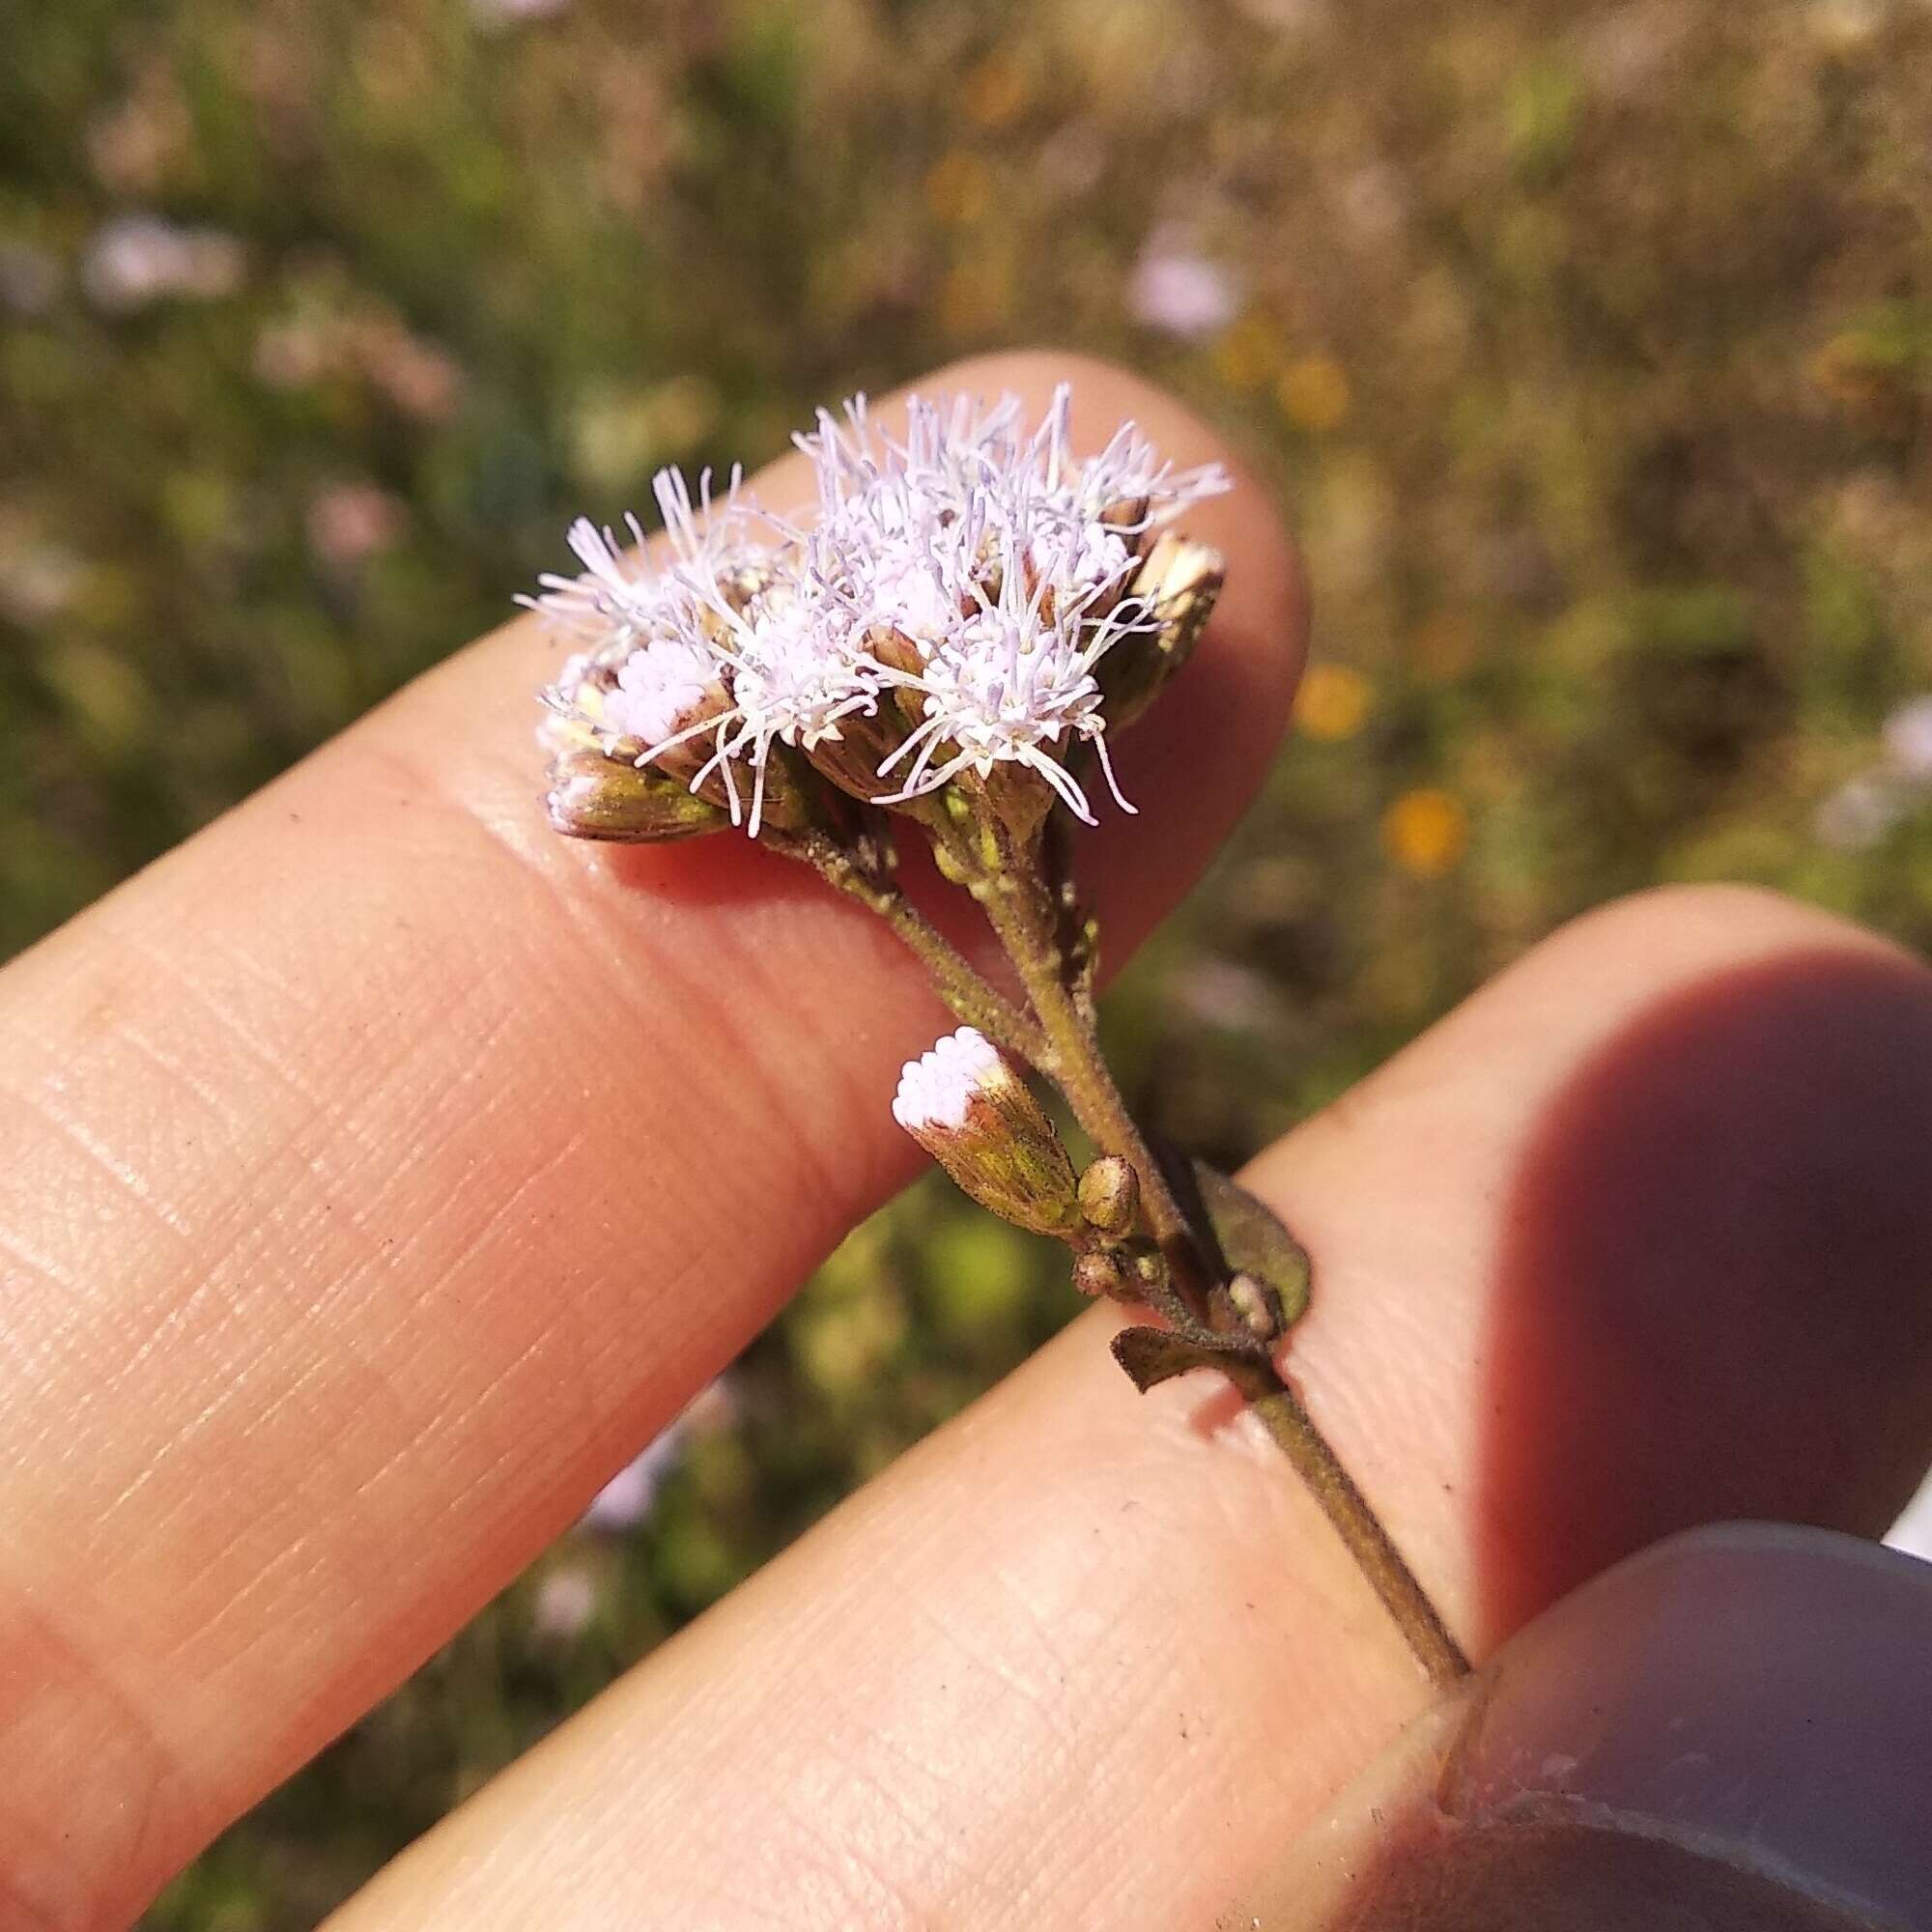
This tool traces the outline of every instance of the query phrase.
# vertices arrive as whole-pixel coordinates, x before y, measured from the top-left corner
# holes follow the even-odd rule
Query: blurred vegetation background
[[[1274,480],[1302,535],[1317,596],[1317,650],[1293,751],[1216,874],[1134,968],[1110,1009],[1117,1062],[1154,1121],[1228,1165],[1344,1087],[1567,915],[1647,882],[1725,877],[1775,884],[1932,948],[1932,13],[1922,0],[0,0],[0,952],[24,945],[476,632],[560,552],[566,519],[645,503],[653,466],[764,460],[814,405],[982,347],[1048,340],[1124,358],[1188,395]],[[928,1184],[859,1233],[678,1433],[420,1676],[209,1854],[154,1912],[154,1927],[255,1932],[305,1926],[415,1833],[1039,1341],[1071,1311],[1057,1259]]]

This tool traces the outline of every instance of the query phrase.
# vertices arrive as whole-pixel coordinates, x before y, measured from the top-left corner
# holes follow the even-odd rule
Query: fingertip
[[[1932,1868],[1922,1857],[1922,1822],[1932,1791],[1932,1683],[1922,1665],[1932,1635],[1932,1567],[1858,1539],[1782,1524],[1728,1523],[1672,1537],[1619,1564],[1523,1629],[1484,1669],[1416,1721],[1293,1846],[1236,1919],[1274,1932],[1358,1932],[1394,1923],[1432,1932],[1477,1924],[1590,1932],[1634,1924],[1693,1924],[1710,1932],[1848,1932],[1852,1926],[1921,1924],[1932,1910]]]
[[[1932,1790],[1932,1681],[1923,1664],[1932,1643],[1932,1566],[1854,1537],[1784,1524],[1730,1523],[1675,1536],[1622,1563],[1533,1624],[1508,1647],[1444,1787],[1450,1809],[1470,1819],[1506,1815],[1531,1802],[1609,1815],[1625,1828],[1708,1848],[1911,1925],[1932,1913],[1932,1866],[1922,1857],[1922,1826]]]

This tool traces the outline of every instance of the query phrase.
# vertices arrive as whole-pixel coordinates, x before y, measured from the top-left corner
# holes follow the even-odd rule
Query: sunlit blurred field
[[[24,945],[505,611],[538,569],[560,567],[566,519],[644,505],[655,466],[764,460],[814,405],[980,348],[1044,339],[1129,360],[1188,395],[1277,487],[1307,550],[1319,648],[1293,749],[1216,874],[1130,973],[1111,1008],[1117,1059],[1151,1118],[1228,1165],[1326,1099],[1571,913],[1654,881],[1740,877],[1790,890],[1931,946],[1932,670],[1932,10],[1921,0],[1628,0],[1613,6],[1394,0],[69,0],[0,8],[0,952]],[[855,1236],[654,1471],[655,1502],[572,1535],[395,1698],[211,1853],[154,1913],[156,1927],[242,1932],[305,1926],[407,1839],[1041,1339],[1071,1310],[1053,1256],[927,1186]]]

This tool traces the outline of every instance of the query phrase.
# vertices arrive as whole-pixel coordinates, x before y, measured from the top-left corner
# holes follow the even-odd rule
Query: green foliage
[[[1932,17],[1910,6],[1460,0],[1281,9],[1251,0],[578,0],[551,17],[489,25],[458,0],[66,0],[10,10],[0,69],[0,952],[25,944],[475,633],[561,551],[567,517],[643,504],[652,466],[766,459],[813,405],[982,347],[1048,340],[1133,361],[1222,423],[1298,526],[1319,612],[1301,740],[1212,878],[1114,995],[1109,1045],[1150,1121],[1225,1168],[1345,1086],[1567,915],[1657,879],[1737,876],[1797,891],[1932,948],[1932,820],[1918,802],[1861,851],[1819,841],[1817,807],[1876,756],[1880,721],[1932,679],[1932,540],[1924,429],[1932,371],[1932,216],[1920,132],[1932,120]],[[1062,1260],[926,1186],[853,1239],[736,1371],[737,1419],[701,1440],[635,1538],[568,1541],[398,1695],[213,1851],[154,1914],[156,1928],[268,1932],[307,1924],[433,1817],[1040,1341],[1073,1307]],[[237,238],[241,270],[226,294],[110,310],[90,299],[79,267],[108,218],[144,210]],[[1231,269],[1239,313],[1203,340],[1160,334],[1131,313],[1135,253],[1163,225]],[[535,1621],[546,1577],[586,1567],[597,1611],[567,1642]]]

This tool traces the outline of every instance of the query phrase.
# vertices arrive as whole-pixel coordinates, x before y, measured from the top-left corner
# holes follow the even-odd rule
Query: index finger
[[[0,1015],[0,1244],[9,1277],[0,1311],[0,1898],[66,1926],[120,1922],[188,1855],[419,1662],[568,1521],[615,1463],[724,1364],[848,1225],[909,1174],[915,1157],[886,1113],[892,1066],[942,1023],[919,972],[875,924],[742,840],[618,855],[555,839],[537,804],[530,694],[550,660],[521,621],[453,661],[7,971]],[[1145,928],[1213,851],[1271,753],[1299,646],[1299,606],[1286,545],[1266,501],[1247,483],[1190,522],[1231,555],[1229,593],[1197,660],[1122,759],[1145,814],[1090,841],[1115,944]],[[1183,463],[1226,454],[1199,422],[1125,375],[1075,364],[1077,436],[1100,440],[1127,413]],[[1042,402],[1068,358],[1030,356],[968,364],[936,380]],[[779,501],[797,490],[782,465],[768,480]]]

